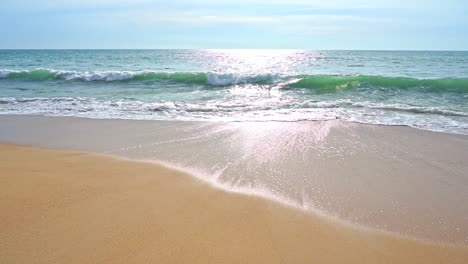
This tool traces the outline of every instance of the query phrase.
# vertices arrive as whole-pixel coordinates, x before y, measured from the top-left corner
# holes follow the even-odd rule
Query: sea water
[[[339,119],[365,123],[391,125],[404,125],[429,130],[453,133],[468,134],[468,52],[434,51],[317,51],[295,50],[0,50],[0,114],[30,114],[120,119],[242,121],[291,121]]]

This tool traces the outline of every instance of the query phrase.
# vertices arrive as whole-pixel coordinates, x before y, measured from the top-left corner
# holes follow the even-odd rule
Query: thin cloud
[[[274,22],[275,19],[271,17],[259,17],[237,16],[201,16],[200,19],[201,21],[209,23],[269,23]]]

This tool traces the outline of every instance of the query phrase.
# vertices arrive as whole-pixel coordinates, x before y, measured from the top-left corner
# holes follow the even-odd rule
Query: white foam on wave
[[[5,71],[0,70],[0,78],[6,78],[9,73]]]
[[[283,79],[284,77],[278,74],[272,74],[268,73],[262,74],[251,74],[245,73],[247,74],[229,73],[207,73],[208,84],[216,86],[223,86],[236,84],[251,83],[259,83],[264,82],[273,83]]]
[[[138,75],[145,74],[145,72],[137,72],[121,71],[97,72],[87,72],[65,71],[56,71],[54,70],[50,72],[57,77],[63,78],[67,80],[74,80],[97,81],[113,81],[128,80],[133,78]]]
[[[58,78],[68,80],[97,81],[117,81],[130,80],[138,76],[142,76],[154,74],[161,74],[170,79],[171,76],[175,76],[179,74],[184,74],[196,76],[200,74],[206,74],[207,84],[215,86],[223,86],[236,84],[253,83],[259,83],[264,82],[273,83],[281,80],[285,77],[277,74],[266,73],[264,74],[256,74],[246,73],[242,74],[238,73],[218,73],[212,72],[208,73],[192,72],[181,73],[171,72],[164,72],[147,70],[133,71],[83,71],[61,70],[42,68],[36,68],[38,69],[26,70],[10,70],[6,69],[0,70],[0,78],[6,78],[13,74],[32,74],[42,72],[46,72],[53,78]]]
[[[36,72],[45,71],[49,73],[52,77],[65,79],[66,80],[72,80],[95,81],[115,81],[128,80],[133,78],[136,76],[145,75],[151,73],[156,73],[158,72],[146,71],[81,71],[59,70],[43,68],[36,68],[38,69],[26,70],[7,70],[9,69],[0,70],[0,78],[7,78],[11,74],[31,74]]]

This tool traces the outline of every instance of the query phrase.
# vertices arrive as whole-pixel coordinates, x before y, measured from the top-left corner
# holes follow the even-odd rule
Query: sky
[[[0,49],[66,49],[70,48],[89,49],[137,48],[146,49],[166,48],[209,49],[241,49],[246,48],[259,49],[338,49],[385,50],[468,50],[468,0],[282,0],[164,0],[28,0],[2,0],[0,7]]]

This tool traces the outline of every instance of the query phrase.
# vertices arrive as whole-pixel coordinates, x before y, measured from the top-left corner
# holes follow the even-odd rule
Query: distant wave
[[[383,88],[400,89],[422,88],[426,91],[433,92],[453,92],[468,93],[468,78],[419,79],[404,77],[391,77],[359,75],[353,76],[347,75],[292,75],[266,74],[245,74],[223,73],[203,73],[177,72],[173,73],[148,71],[97,71],[93,72],[67,71],[48,69],[36,69],[34,70],[0,70],[0,79],[34,81],[55,80],[78,81],[84,81],[88,82],[97,81],[105,82],[126,81],[162,81],[197,85],[224,86],[239,84],[251,84],[280,85],[280,88],[291,89],[297,88],[306,89],[313,89],[325,93],[357,88],[363,86],[379,87]]]

